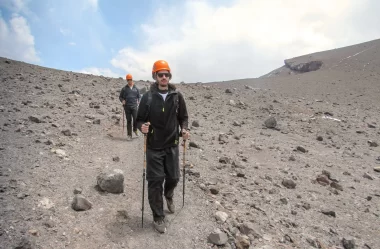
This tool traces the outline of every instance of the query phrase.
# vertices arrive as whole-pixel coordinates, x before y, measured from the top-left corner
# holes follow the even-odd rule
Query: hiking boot
[[[134,132],[136,137],[139,137],[140,136],[138,132],[138,130],[137,130],[135,131]]]
[[[164,220],[165,219],[160,219],[158,220],[153,222],[153,223],[155,230],[159,232],[160,233],[165,233],[167,231],[166,224]]]
[[[170,213],[175,213],[175,207],[174,202],[172,198],[166,198],[167,206],[168,209]]]

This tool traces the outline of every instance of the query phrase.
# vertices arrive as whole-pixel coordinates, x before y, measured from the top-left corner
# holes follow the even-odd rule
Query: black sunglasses
[[[157,75],[160,79],[161,78],[164,76],[167,78],[168,78],[172,75],[169,73],[157,73]]]

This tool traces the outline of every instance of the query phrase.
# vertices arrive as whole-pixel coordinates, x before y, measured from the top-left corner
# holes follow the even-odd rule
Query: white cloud
[[[98,0],[85,0],[87,6],[91,8],[92,10],[96,11],[98,8]]]
[[[69,42],[68,44],[71,46],[76,46],[76,43],[74,42]]]
[[[64,36],[68,36],[72,33],[70,29],[60,28],[60,33]]]
[[[380,31],[376,26],[380,21],[378,17],[374,18],[379,21],[367,23],[366,28],[371,27],[366,33],[356,26],[348,24],[372,2],[369,0],[358,1],[354,0],[320,0],[311,4],[307,1],[301,0],[284,1],[278,0],[237,0],[225,7],[223,6],[215,7],[202,0],[189,1],[183,5],[170,8],[166,6],[156,11],[156,15],[146,24],[141,25],[141,32],[143,36],[143,48],[139,50],[129,47],[121,49],[111,61],[112,65],[134,75],[138,78],[145,79],[151,79],[151,69],[153,62],[159,59],[164,59],[168,61],[173,71],[173,81],[179,82],[183,80],[187,82],[226,80],[240,78],[257,77],[283,65],[283,60],[290,57],[352,44],[378,38]]]
[[[30,30],[27,20],[23,17],[13,13],[11,20],[10,18],[9,25],[0,15],[0,54],[1,56],[22,61],[35,63],[41,61],[37,54],[34,44],[34,38]]]
[[[99,76],[102,75],[104,76],[117,78],[121,76],[120,75],[112,71],[111,69],[107,68],[100,68],[92,67],[90,68],[85,68],[79,71],[81,73],[97,75]]]

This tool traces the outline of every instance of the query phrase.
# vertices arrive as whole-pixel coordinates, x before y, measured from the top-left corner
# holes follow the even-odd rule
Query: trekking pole
[[[183,143],[183,203],[182,207],[184,207],[185,197],[185,162],[186,146],[186,140],[184,140]]]
[[[144,134],[144,156],[143,173],[143,185],[142,202],[142,228],[143,226],[144,210],[144,199],[145,187],[145,183],[146,167],[146,146],[147,136],[148,135]]]
[[[123,118],[123,131],[122,135],[124,135],[124,114],[125,116],[124,108],[122,108]]]

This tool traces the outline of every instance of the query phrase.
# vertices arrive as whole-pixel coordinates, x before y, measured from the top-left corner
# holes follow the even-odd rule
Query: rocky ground
[[[145,192],[144,229],[141,225],[142,171],[143,167],[143,137],[138,137],[126,142],[126,129],[123,134],[121,112],[118,94],[124,84],[124,80],[49,69],[7,59],[0,58],[1,85],[0,100],[1,119],[0,164],[0,248],[240,248],[258,248],[262,249],[283,248],[380,248],[380,168],[380,116],[380,41],[373,41],[368,43],[287,60],[286,65],[261,78],[202,84],[178,84],[178,89],[184,94],[190,115],[191,139],[186,154],[186,184],[185,205],[182,209],[182,178],[176,192],[177,214],[168,214],[170,226],[166,234],[158,234],[153,230],[151,213]],[[146,82],[135,82],[142,89],[150,84]]]

